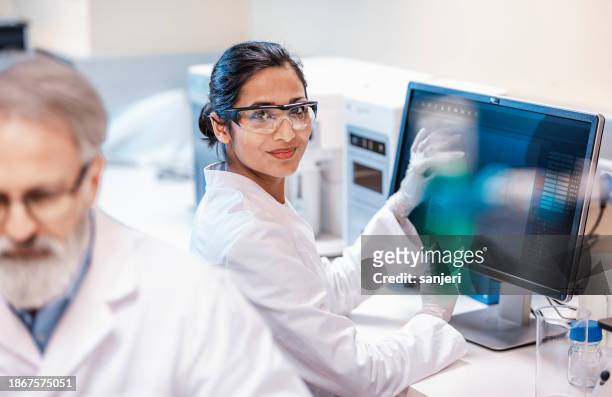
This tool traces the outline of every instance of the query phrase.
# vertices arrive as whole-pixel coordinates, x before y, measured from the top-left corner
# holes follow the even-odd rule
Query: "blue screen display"
[[[464,234],[485,236],[498,244],[515,259],[486,264],[488,268],[479,270],[502,281],[509,281],[535,291],[538,285],[558,291],[568,286],[575,266],[571,258],[558,259],[534,236],[551,235],[568,237],[567,244],[575,244],[585,199],[584,193],[594,147],[597,118],[594,116],[519,102],[423,85],[412,86],[409,90],[392,189],[396,191],[410,162],[410,147],[419,131],[426,129],[445,132],[462,137],[454,149],[465,152],[465,158],[458,170],[450,170],[454,176],[447,185],[437,184],[437,189],[429,190],[421,204],[408,216],[420,234]],[[524,238],[507,238],[511,235]]]

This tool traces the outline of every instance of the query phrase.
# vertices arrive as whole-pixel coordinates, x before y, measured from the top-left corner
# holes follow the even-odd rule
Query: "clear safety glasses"
[[[312,128],[312,125],[316,118],[318,102],[314,101],[306,101],[302,102],[283,105],[264,105],[236,108],[229,109],[220,113],[220,115],[223,119],[230,120],[250,131],[262,134],[271,134],[275,132],[281,124],[283,120],[287,119],[294,131],[303,131]]]
[[[76,180],[70,188],[65,190],[53,192],[45,192],[33,191],[25,194],[21,200],[29,215],[34,219],[42,224],[51,224],[66,217],[75,204],[75,196],[82,184],[91,163],[85,163],[80,170]],[[0,226],[6,221],[11,203],[9,197],[0,192]]]

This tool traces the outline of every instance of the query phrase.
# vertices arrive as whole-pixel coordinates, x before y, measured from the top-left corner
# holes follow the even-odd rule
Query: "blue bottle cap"
[[[574,321],[571,325],[569,337],[571,341],[584,342],[585,340],[585,325],[586,325],[584,321]],[[600,342],[602,339],[602,331],[598,324],[596,320],[588,320],[588,343]]]

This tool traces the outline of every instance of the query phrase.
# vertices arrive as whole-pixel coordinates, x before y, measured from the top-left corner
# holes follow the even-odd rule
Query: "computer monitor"
[[[527,344],[533,339],[533,328],[529,328],[529,305],[522,296],[503,296],[508,284],[561,300],[568,300],[576,286],[579,270],[580,258],[566,256],[552,258],[550,245],[568,244],[578,248],[584,235],[592,182],[596,167],[604,120],[602,116],[509,99],[412,82],[408,89],[390,193],[397,191],[410,161],[410,147],[420,128],[455,130],[463,134],[468,172],[473,175],[498,169],[530,171],[533,178],[527,180],[527,207],[519,217],[514,213],[505,217],[494,211],[484,210],[474,215],[472,231],[502,248],[506,245],[513,254],[503,259],[489,261],[472,269],[502,282],[502,295],[499,306],[482,312],[456,316],[453,320],[468,339],[489,348],[500,350]],[[440,197],[430,196],[410,214],[410,218],[420,235],[432,234],[432,219],[435,215],[436,201]],[[569,247],[567,251],[578,255],[581,250]],[[545,244],[536,236],[543,236]]]
[[[27,29],[28,25],[25,21],[15,20],[0,20],[0,50],[28,50],[27,33]]]

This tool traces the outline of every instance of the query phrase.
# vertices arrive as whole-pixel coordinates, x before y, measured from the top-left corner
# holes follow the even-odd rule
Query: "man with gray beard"
[[[112,220],[94,206],[104,163],[100,150],[106,132],[106,115],[100,99],[91,85],[74,69],[62,63],[40,55],[10,53],[0,55],[0,376],[74,376],[76,395],[219,396],[231,395],[254,396],[308,395],[307,390],[274,345],[269,331],[224,275],[186,254],[179,253]],[[0,395],[11,388],[16,378],[0,378]]]

